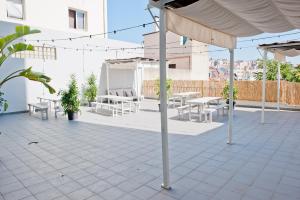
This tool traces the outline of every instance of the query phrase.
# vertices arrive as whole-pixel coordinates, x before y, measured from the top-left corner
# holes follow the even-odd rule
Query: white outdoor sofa
[[[135,90],[131,88],[119,88],[115,89],[109,89],[109,94],[108,93],[108,91],[105,92],[107,93],[105,94],[112,95],[128,97],[132,97],[133,99],[133,101],[140,101],[144,100],[144,96],[138,96]]]

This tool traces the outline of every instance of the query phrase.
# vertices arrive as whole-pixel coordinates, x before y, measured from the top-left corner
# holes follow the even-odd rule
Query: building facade
[[[0,21],[4,21],[14,23],[27,25],[54,30],[82,34],[93,34],[105,32],[107,31],[107,0],[90,0],[86,1],[82,0],[0,0]]]
[[[166,36],[168,68],[167,72],[169,78],[177,80],[209,80],[209,67],[208,46],[206,44],[180,36],[171,32],[167,32]],[[159,59],[159,32],[155,31],[144,35],[144,57],[146,58]],[[156,77],[151,78],[154,79],[158,77],[158,71],[152,71],[148,74],[157,74]],[[150,78],[154,75],[149,76],[145,76]]]
[[[47,75],[52,78],[51,85],[58,91],[67,87],[71,74],[75,74],[79,87],[84,85],[88,76],[93,72],[98,78],[98,82],[101,72],[102,66],[106,59],[110,59],[134,57],[140,56],[143,51],[127,52],[118,49],[142,47],[137,44],[107,39],[106,34],[101,34],[107,31],[107,16],[106,0],[11,0],[0,0],[0,37],[13,33],[17,25],[28,25],[33,29],[39,29],[41,33],[26,36],[19,40],[33,45],[35,48],[35,52],[22,52],[14,55],[5,62],[3,67],[0,68],[0,79],[17,69],[27,68],[32,66],[34,71],[44,72]],[[37,102],[37,97],[42,96],[47,97],[58,98],[56,96],[50,95],[46,89],[39,83],[29,81],[22,78],[18,78],[9,82],[1,88],[5,95],[4,98],[8,100],[9,104],[9,108],[8,112],[14,112],[25,111],[29,102]],[[99,35],[95,37],[88,37],[72,40],[67,38],[86,36],[98,33]],[[68,40],[55,40],[60,38]]]

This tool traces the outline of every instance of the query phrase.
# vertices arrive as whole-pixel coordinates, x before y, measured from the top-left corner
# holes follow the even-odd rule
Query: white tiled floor
[[[169,109],[170,174],[172,191],[165,191],[159,188],[162,180],[161,157],[160,118],[155,103],[146,101],[141,112],[115,118],[103,116],[84,111],[78,121],[69,122],[62,117],[57,120],[51,118],[47,121],[43,121],[35,117],[30,117],[26,114],[0,116],[0,129],[2,133],[0,137],[0,199],[11,200],[28,200],[32,199],[47,200],[80,199],[94,200],[98,199],[115,200],[141,200],[146,199],[161,200],[238,199],[300,199],[300,112],[287,112],[267,111],[266,116],[266,124],[260,124],[260,110],[242,108],[235,110],[234,123],[233,145],[226,145],[227,120],[225,116],[215,117],[212,124],[184,121],[178,121],[175,117],[177,112],[173,109]],[[28,144],[31,142],[39,142],[36,144]]]

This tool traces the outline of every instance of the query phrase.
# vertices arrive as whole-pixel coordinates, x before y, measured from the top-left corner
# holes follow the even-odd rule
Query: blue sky
[[[149,0],[130,0],[130,2],[122,0],[108,0],[108,28],[110,32],[116,29],[123,28],[145,23],[153,21],[150,15],[146,9],[145,11],[148,1]],[[145,28],[140,28],[122,32],[114,35],[110,35],[110,39],[115,39],[137,43],[141,43],[143,40],[143,34],[153,31],[153,26],[148,26]],[[275,38],[262,40],[251,42],[246,42],[238,43],[238,47],[255,46],[259,44],[290,40],[295,39],[300,39],[300,33],[294,35],[277,37]],[[256,48],[246,48],[248,49],[236,50],[235,53],[235,60],[254,60],[261,57]],[[228,58],[229,54],[226,52],[213,52],[215,53],[210,53],[210,57],[215,58]],[[295,64],[297,63],[300,64],[300,58],[299,56],[296,58],[288,58],[287,60]],[[258,38],[268,36],[277,35],[279,34],[263,34],[249,39]],[[216,47],[211,46],[209,50],[221,49]],[[300,32],[300,30],[289,32],[291,33],[296,32]],[[238,40],[244,40],[249,38],[241,38]],[[271,53],[269,57],[272,57]]]

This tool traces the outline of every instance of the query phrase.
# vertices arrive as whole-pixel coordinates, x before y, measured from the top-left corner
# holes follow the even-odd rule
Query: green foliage
[[[34,51],[34,47],[33,46],[29,44],[21,43],[22,42],[11,44],[11,43],[20,38],[27,35],[38,33],[41,31],[37,30],[31,30],[30,27],[26,26],[17,26],[14,33],[1,38],[0,39],[0,68],[1,68],[4,62],[12,55],[18,52],[27,51]],[[32,71],[32,67],[28,67],[30,68],[15,71],[8,75],[3,79],[1,80],[0,78],[0,89],[4,84],[10,80],[15,78],[22,77],[26,78],[32,81],[40,82],[41,83],[48,89],[51,94],[55,93],[55,89],[50,86],[49,83],[51,80],[49,77],[41,73]],[[0,96],[0,111],[2,107],[4,111],[8,108],[8,104],[1,96],[3,96],[3,92]]]
[[[65,113],[74,112],[74,113],[79,111],[80,102],[79,97],[79,91],[76,80],[75,75],[71,75],[71,79],[68,90],[66,90],[60,91],[61,99],[61,104],[63,108]]]
[[[296,82],[300,82],[300,65],[297,66],[297,67],[292,70],[292,77],[291,81]]]
[[[300,73],[300,69],[299,67],[293,68],[293,66],[291,64],[287,63],[281,63],[275,60],[267,60],[266,63],[266,80],[277,80],[278,63],[280,66],[280,71],[281,79],[292,82],[300,82],[299,73]],[[256,74],[256,79],[258,80],[262,80],[263,76],[262,78],[263,73],[261,72],[260,72]],[[258,63],[258,67],[262,69],[263,67],[263,60],[260,60]]]
[[[96,100],[97,92],[96,76],[93,74],[92,74],[88,77],[87,82],[87,86],[84,92],[84,96],[87,98],[88,102],[94,102]]]
[[[228,81],[223,89],[222,93],[220,94],[222,95],[224,99],[229,99],[229,84]],[[233,90],[233,100],[236,100],[238,97],[238,90],[234,85]]]
[[[17,26],[15,30],[15,33],[8,35],[4,37],[0,38],[0,50],[2,54],[6,48],[9,44],[15,40],[27,35],[38,33],[40,33],[40,31],[38,30],[31,30],[29,26]]]
[[[172,94],[172,89],[173,83],[172,79],[167,79],[166,81],[166,85],[167,97],[169,98]],[[156,94],[158,97],[159,99],[160,97],[160,79],[156,79],[155,82],[155,88]]]

